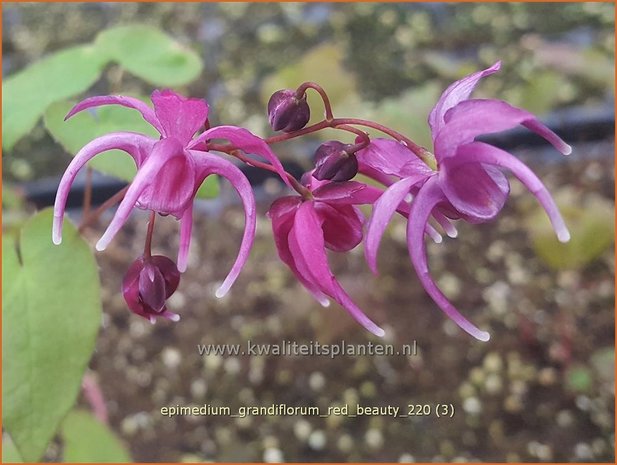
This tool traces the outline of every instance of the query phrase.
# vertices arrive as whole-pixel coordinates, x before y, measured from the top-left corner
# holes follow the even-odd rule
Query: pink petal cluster
[[[524,184],[544,208],[560,241],[566,242],[570,236],[557,207],[544,185],[530,169],[514,156],[488,144],[475,141],[476,136],[502,131],[522,125],[542,136],[564,154],[570,154],[571,148],[530,113],[499,100],[469,99],[470,94],[480,79],[497,71],[501,65],[498,61],[494,66],[466,77],[447,88],[431,112],[429,118],[437,167],[436,172],[427,168],[406,147],[393,141],[373,140],[369,146],[359,153],[360,171],[386,184],[388,188],[375,204],[368,226],[365,251],[367,262],[373,271],[377,271],[377,253],[380,240],[391,217],[408,195],[414,195],[409,212],[407,239],[412,264],[424,288],[443,311],[465,331],[480,340],[489,340],[489,335],[472,324],[447,300],[430,276],[423,236],[432,214],[450,236],[456,236],[456,231],[450,223],[450,219],[461,219],[473,223],[482,223],[493,219],[501,210],[509,193],[509,182],[500,169],[507,169]]]
[[[82,148],[69,165],[62,178],[57,192],[54,209],[53,242],[57,244],[61,242],[62,225],[65,207],[69,191],[77,173],[87,162],[100,153],[113,149],[119,149],[129,154],[134,160],[137,167],[137,173],[106,231],[96,245],[98,251],[104,250],[127,220],[134,207],[176,217],[181,222],[180,241],[177,265],[180,272],[186,271],[192,228],[192,205],[199,186],[210,175],[219,175],[229,180],[241,198],[245,211],[245,229],[238,256],[230,272],[217,293],[220,297],[229,290],[247,259],[254,240],[256,221],[256,211],[253,193],[249,182],[241,171],[235,165],[219,156],[206,151],[206,141],[213,139],[224,139],[245,152],[258,155],[268,160],[280,175],[286,180],[282,164],[264,141],[243,128],[232,126],[217,126],[202,133],[197,137],[193,137],[205,125],[208,115],[208,104],[202,99],[188,99],[170,90],[156,91],[151,96],[153,108],[135,98],[123,96],[105,96],[88,98],[77,104],[67,115],[67,119],[79,112],[89,108],[105,105],[119,105],[137,110],[160,134],[160,139],[156,140],[142,134],[127,132],[111,133],[95,139]]]
[[[313,198],[308,200],[300,196],[288,196],[277,199],[272,205],[268,213],[271,220],[276,247],[280,258],[290,269],[307,290],[324,306],[329,306],[329,296],[347,310],[361,325],[374,334],[382,336],[385,332],[366,316],[364,312],[355,304],[334,276],[329,266],[326,249],[338,252],[346,252],[356,247],[363,239],[364,216],[355,205],[372,204],[381,194],[381,190],[353,181],[335,183],[312,181],[308,186]]]
[[[216,295],[221,297],[229,290],[248,258],[256,230],[256,207],[250,182],[235,165],[210,151],[223,151],[250,165],[277,173],[298,194],[277,199],[269,210],[278,255],[307,290],[325,307],[331,298],[349,312],[352,317],[373,334],[381,336],[385,333],[356,305],[333,274],[328,263],[328,251],[346,253],[364,241],[366,259],[370,268],[377,273],[377,252],[384,232],[395,211],[407,219],[407,243],[411,261],[422,285],[438,306],[462,329],[479,340],[489,340],[489,334],[473,325],[451,304],[433,280],[429,272],[424,235],[440,243],[443,236],[428,222],[432,218],[450,238],[458,236],[453,220],[481,223],[493,220],[502,209],[511,190],[504,169],[520,180],[543,206],[560,241],[568,241],[570,235],[554,201],[538,177],[516,157],[496,147],[476,140],[477,136],[503,131],[522,125],[547,140],[564,155],[572,151],[565,142],[530,113],[500,100],[469,98],[478,81],[500,69],[500,63],[466,77],[447,87],[428,117],[434,147],[432,153],[390,129],[373,122],[350,118],[334,119],[326,93],[316,83],[305,83],[295,90],[286,88],[274,94],[268,105],[270,125],[286,134],[263,140],[242,127],[220,126],[200,131],[207,126],[208,104],[201,99],[187,99],[167,89],[152,93],[153,109],[138,99],[122,96],[93,97],[80,102],[70,111],[66,118],[86,109],[104,105],[120,105],[137,110],[161,135],[157,140],[142,134],[126,132],[109,134],[93,140],[78,152],[62,177],[55,202],[52,238],[56,244],[61,242],[62,225],[67,195],[78,171],[97,154],[113,149],[123,150],[133,158],[138,170],[111,222],[95,248],[105,250],[135,207],[181,220],[177,267],[169,258],[150,254],[153,220],[150,224],[144,255],[132,264],[123,281],[123,293],[131,311],[154,322],[158,316],[176,321],[180,317],[168,311],[165,303],[178,286],[180,273],[186,271],[191,237],[193,200],[201,183],[212,174],[226,178],[238,192],[245,210],[245,227],[238,257]],[[353,132],[359,137],[354,145],[329,140],[316,151],[316,167],[299,182],[286,172],[269,145],[328,127]],[[311,113],[304,92],[310,88],[321,93],[325,108],[326,120],[305,128]],[[353,124],[382,130],[394,139],[372,139]],[[352,180],[359,173],[381,184],[385,190]],[[367,222],[357,205],[372,205],[371,217]],[[265,163],[242,155],[239,151],[265,159]],[[220,139],[229,142],[223,146],[212,141]]]

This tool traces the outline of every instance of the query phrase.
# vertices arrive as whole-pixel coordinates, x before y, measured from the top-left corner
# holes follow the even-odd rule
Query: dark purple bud
[[[272,95],[268,103],[268,115],[270,126],[276,131],[292,132],[301,129],[306,126],[310,118],[310,110],[305,93],[300,99],[296,95],[296,91],[289,89],[284,89],[276,92]]]
[[[358,173],[358,162],[355,154],[350,154],[348,150],[352,147],[337,141],[328,141],[319,146],[315,154],[316,163],[316,167],[313,173],[313,177],[319,180],[347,181],[351,179]]]
[[[134,261],[129,268],[123,279],[122,286],[123,295],[131,311],[147,319],[154,324],[156,317],[162,317],[174,321],[179,321],[179,315],[168,311],[166,307],[166,301],[175,291],[179,285],[180,275],[176,265],[171,259],[161,255],[149,257],[143,256]]]

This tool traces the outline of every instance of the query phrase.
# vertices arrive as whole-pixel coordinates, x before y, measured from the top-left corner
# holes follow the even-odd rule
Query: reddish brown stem
[[[144,257],[151,257],[151,247],[153,234],[156,215],[155,211],[150,211],[150,218],[148,224],[148,226],[144,248]]]
[[[81,224],[78,229],[79,232],[81,232],[86,228],[91,225],[95,223],[103,212],[115,204],[121,201],[124,197],[130,186],[126,186],[126,187],[119,191],[100,205],[100,206],[86,217],[85,216]]]
[[[319,131],[326,128],[331,127],[329,122],[325,120],[300,130],[289,133],[280,134],[275,136],[270,137],[265,139],[265,142],[269,145],[286,141],[298,137]]]
[[[372,128],[384,133],[396,140],[402,143],[407,147],[426,164],[431,168],[436,169],[436,163],[429,151],[415,143],[410,139],[394,130],[375,122],[367,120],[352,118],[335,118],[330,121],[325,120],[308,127],[301,130],[290,133],[282,134],[265,139],[266,143],[271,144],[277,143],[289,140],[327,128],[340,129],[348,130],[351,125],[362,126]]]
[[[322,87],[316,83],[312,82],[305,82],[299,86],[296,92],[296,96],[299,100],[309,88],[314,90],[318,92],[321,97],[324,106],[325,116],[325,121],[330,121],[334,118],[330,101],[328,95]]]

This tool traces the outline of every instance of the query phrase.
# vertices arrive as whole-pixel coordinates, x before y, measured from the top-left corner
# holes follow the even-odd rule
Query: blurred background
[[[403,131],[421,144],[431,146],[425,118],[443,89],[459,77],[502,60],[502,71],[481,83],[475,95],[503,99],[536,113],[575,148],[566,159],[544,142],[519,130],[486,139],[519,155],[547,185],[561,207],[573,235],[566,246],[554,242],[549,224],[532,196],[513,180],[511,198],[494,224],[459,226],[459,238],[428,245],[432,273],[447,296],[477,325],[492,332],[489,343],[477,342],[448,322],[417,281],[406,253],[404,222],[395,220],[382,245],[379,276],[373,276],[365,265],[362,247],[347,255],[330,257],[335,274],[360,306],[388,332],[385,341],[376,341],[335,304],[326,310],[313,301],[276,256],[269,221],[261,214],[252,256],[229,296],[219,301],[213,293],[233,262],[242,235],[243,213],[231,189],[222,182],[219,197],[199,202],[189,267],[169,307],[183,316],[179,323],[161,322],[154,326],[128,312],[119,289],[128,264],[142,251],[147,216],[137,213],[105,252],[98,255],[105,312],[89,374],[100,385],[109,413],[110,426],[137,461],[614,461],[614,5],[597,3],[563,4],[371,4],[260,4],[34,3],[3,5],[3,76],[8,76],[65,47],[88,43],[110,27],[140,24],[156,27],[196,53],[204,67],[189,84],[168,84],[184,94],[209,100],[211,124],[238,124],[262,136],[270,135],[264,107],[273,91],[309,80],[320,83],[331,96],[335,115],[370,118]],[[46,116],[3,153],[3,229],[14,228],[36,209],[52,204],[58,180],[71,158],[70,145]],[[225,406],[285,404],[327,407],[341,404],[392,405],[452,403],[457,411],[453,418],[417,417],[409,419],[281,416],[236,418],[223,416],[166,418],[159,413],[162,406],[207,404]],[[248,339],[257,343],[299,341],[408,344],[417,340],[419,355],[408,357],[265,357],[199,356],[197,344],[244,344]],[[85,95],[120,93],[148,95],[155,86],[116,63],[107,66]],[[328,133],[276,147],[289,170],[299,174],[311,167],[311,154]],[[157,222],[154,251],[174,257],[178,243],[178,224],[170,217]],[[259,173],[247,170],[263,213],[284,187]],[[114,177],[94,176],[94,201],[101,202],[124,184]],[[83,178],[76,183],[72,215],[79,219]],[[63,441],[55,441],[47,451],[46,460],[60,459]],[[105,215],[98,226],[85,232],[94,242],[110,219]],[[322,114],[318,99],[312,101],[314,119]]]

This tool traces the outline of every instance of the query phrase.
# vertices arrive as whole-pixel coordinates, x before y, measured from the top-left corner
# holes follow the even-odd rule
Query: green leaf
[[[20,454],[15,445],[8,435],[4,434],[2,441],[2,463],[22,463],[23,461]]]
[[[44,117],[45,124],[52,137],[63,146],[68,153],[75,155],[85,145],[92,140],[103,135],[113,132],[129,131],[142,133],[157,139],[161,136],[151,125],[144,121],[139,112],[128,108],[117,106],[104,106],[97,108],[94,112],[86,111],[81,112],[64,122],[64,118],[74,103],[65,101],[52,104],[46,111]],[[125,152],[118,150],[111,150],[98,155],[88,163],[91,167],[101,172],[129,182],[135,177],[136,169],[133,159]],[[219,184],[216,176],[210,176],[204,181],[197,194],[197,198],[213,198],[218,196],[219,190]],[[144,101],[149,100],[144,97],[137,97]]]
[[[550,224],[543,210],[537,207],[526,223],[531,234],[534,249],[539,257],[554,269],[581,269],[602,255],[614,243],[614,204],[596,194],[589,195],[583,200],[575,193],[563,189],[556,196],[556,202],[571,233],[571,240],[566,243],[561,243],[557,240]]]
[[[6,79],[2,87],[2,142],[5,149],[10,150],[16,142],[33,128],[47,107],[53,102],[71,97],[84,91],[97,81],[106,62],[106,58],[94,47],[89,45],[70,48],[54,53]]]
[[[64,224],[63,244],[57,247],[51,243],[52,209],[46,209],[33,217],[23,226],[18,243],[9,237],[3,237],[2,258],[2,285],[3,389],[2,393],[3,411],[3,423],[25,461],[39,461],[60,422],[73,405],[79,392],[82,376],[93,351],[101,315],[101,304],[97,266],[91,249],[67,219]]]
[[[196,79],[201,73],[203,66],[201,58],[193,51],[185,47],[160,30],[151,26],[134,24],[117,27],[100,32],[94,44],[112,60],[118,63],[129,72],[156,86],[178,86],[187,84]]]
[[[113,132],[128,131],[142,133],[157,139],[160,137],[157,131],[143,119],[140,113],[135,110],[118,106],[102,106],[93,111],[83,111],[64,122],[64,118],[75,102],[56,102],[48,108],[44,116],[44,122],[52,137],[64,147],[67,152],[74,156],[85,145],[97,137]],[[118,150],[112,150],[97,156],[89,163],[91,167],[104,173],[131,182],[136,172],[134,160],[125,152]],[[147,102],[147,97],[141,99]]]
[[[64,462],[75,463],[123,463],[132,462],[130,456],[121,442],[108,427],[99,421],[87,411],[75,410],[68,414],[62,423],[61,432],[64,445]]]
[[[219,180],[217,176],[212,175],[207,177],[197,191],[196,198],[205,199],[214,198],[218,197],[220,187]]]

